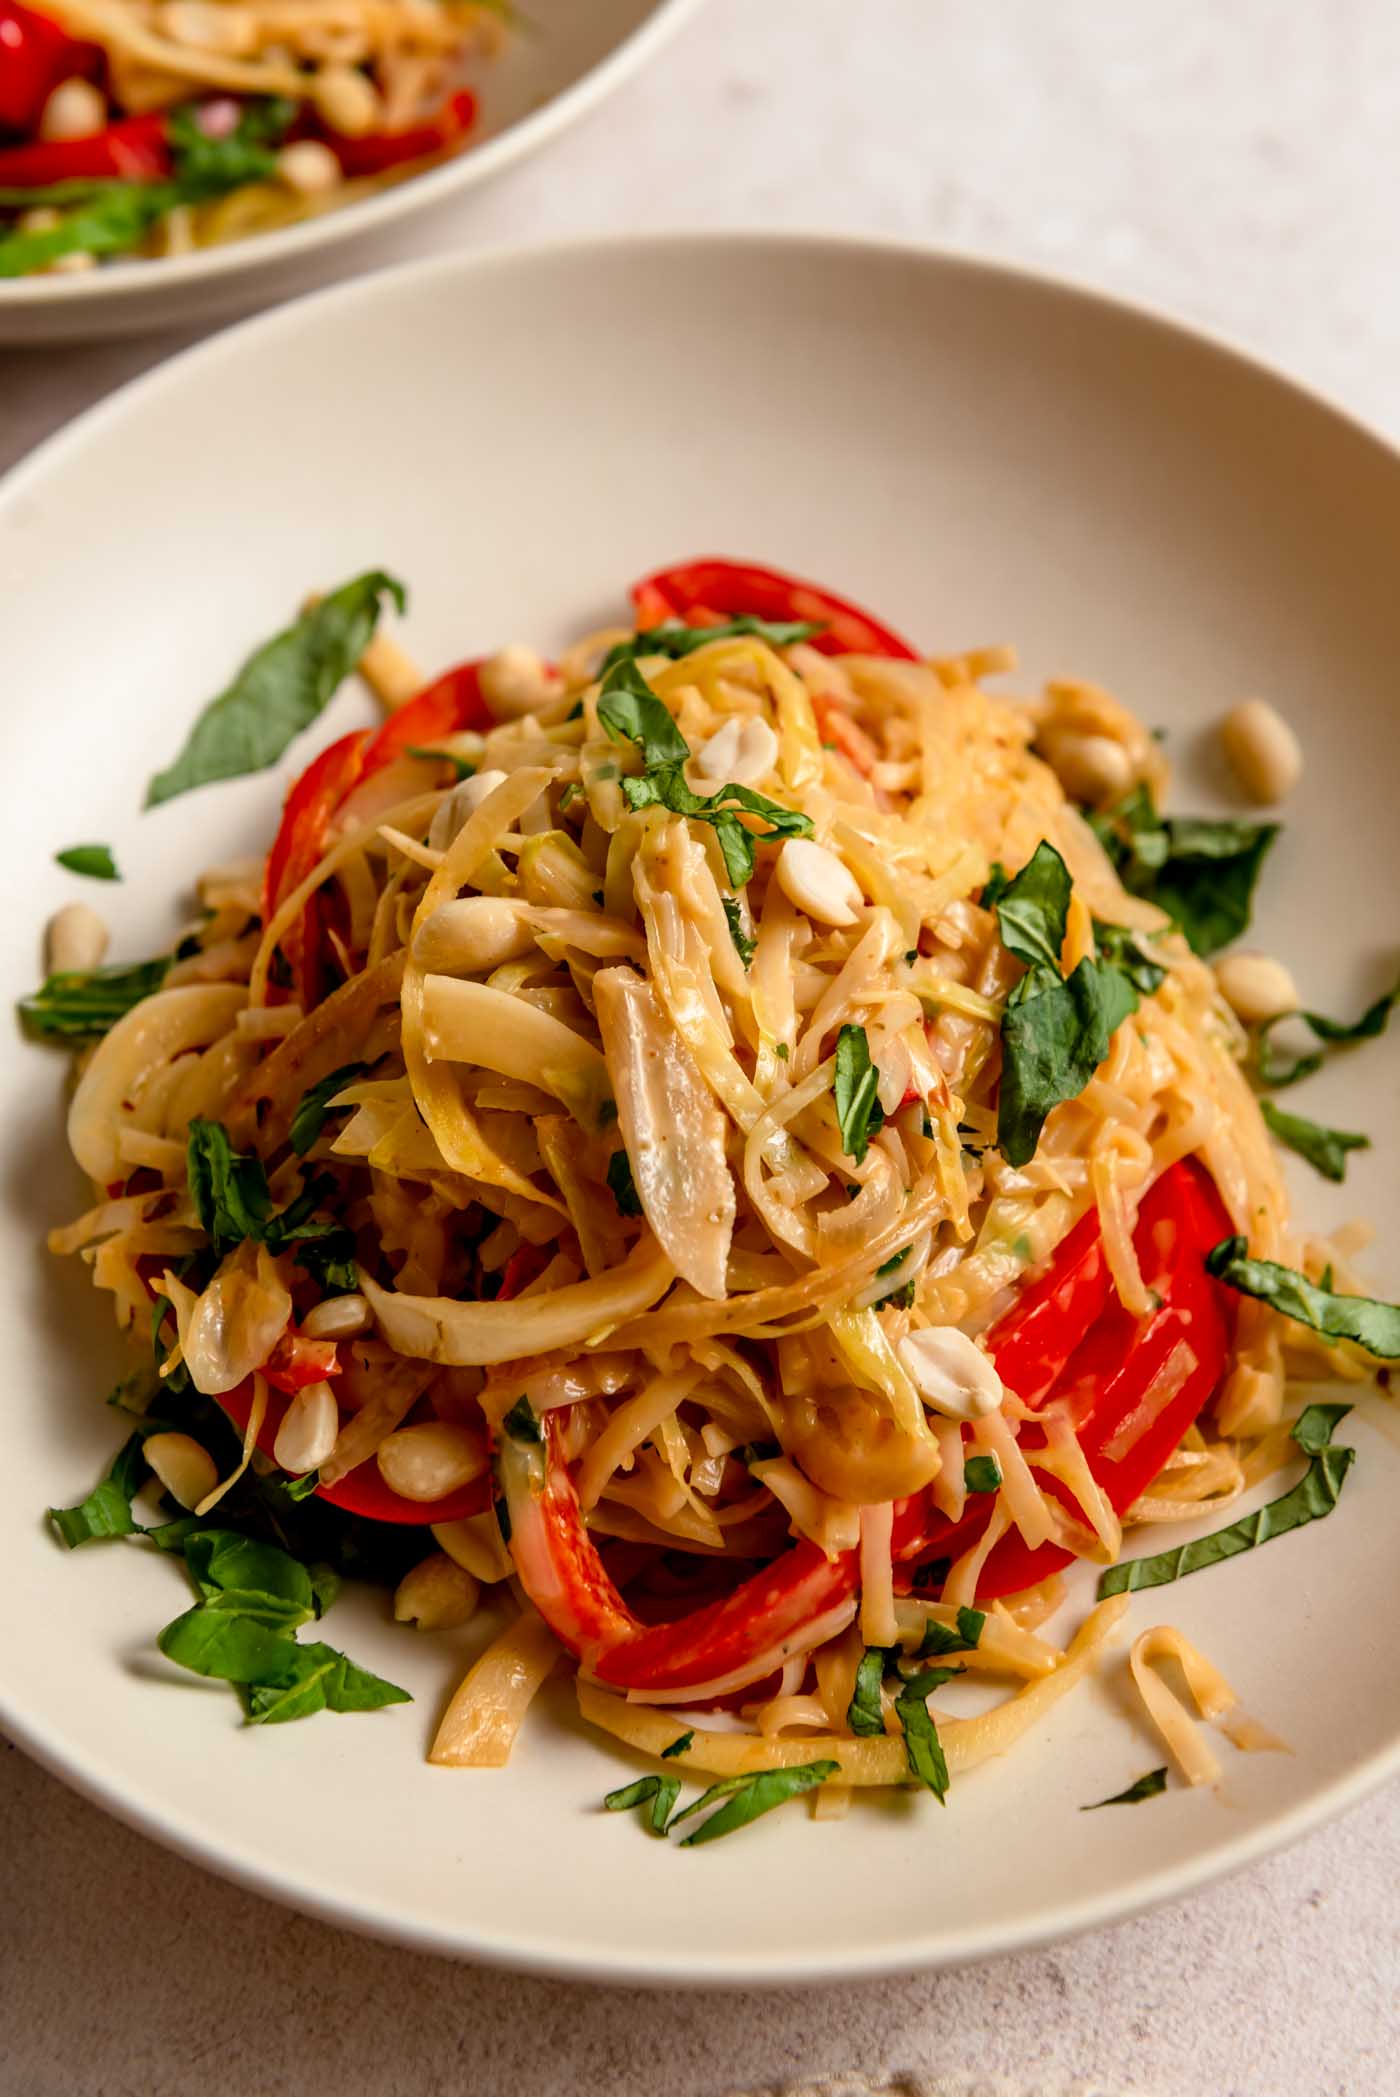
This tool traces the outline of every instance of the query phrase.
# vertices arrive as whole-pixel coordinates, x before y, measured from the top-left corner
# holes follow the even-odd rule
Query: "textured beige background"
[[[385,1949],[276,1910],[171,1858],[70,1795],[13,1750],[0,1749],[0,2084],[2,2097],[401,2097],[717,2097],[832,2079],[830,2097],[855,2097],[852,2076],[914,2075],[931,2097],[1389,2097],[1400,2085],[1400,1792],[1393,1790],[1292,1852],[1190,1903],[1069,1945],[942,1977],[760,1996],[646,1996],[517,1979]],[[822,226],[922,237],[1065,271],[1217,326],[1400,434],[1400,277],[1395,269],[1400,118],[1400,11],[1388,0],[1232,0],[1229,8],[1145,0],[713,0],[657,67],[545,156],[404,247],[535,238],[576,231],[704,224]],[[86,351],[0,353],[0,466],[93,399],[179,345],[168,340]],[[520,1860],[548,1888],[547,1852]]]

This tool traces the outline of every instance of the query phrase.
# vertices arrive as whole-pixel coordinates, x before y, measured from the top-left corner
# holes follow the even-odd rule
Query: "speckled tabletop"
[[[830,2097],[869,2086],[941,2097],[1390,2097],[1400,2081],[1400,1790],[1393,1788],[1297,1848],[1189,1902],[1068,1945],[942,1976],[798,1993],[667,1997],[520,1979],[383,1948],[284,1913],[173,1858],[104,1817],[11,1750],[0,1753],[0,2091],[24,2097],[400,2097],[706,2097],[828,2084]],[[1217,327],[1400,435],[1400,282],[1395,201],[1400,164],[1400,12],[1387,0],[1187,7],[1174,0],[711,0],[657,66],[537,160],[404,243],[404,250],[661,226],[797,226],[898,233],[1063,271]],[[0,465],[187,337],[85,350],[0,354]]]

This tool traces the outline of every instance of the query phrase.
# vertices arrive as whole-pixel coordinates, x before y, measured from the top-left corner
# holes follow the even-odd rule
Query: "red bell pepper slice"
[[[856,653],[918,661],[918,652],[889,628],[858,607],[819,586],[769,569],[712,557],[656,572],[633,585],[631,593],[641,630],[673,617],[694,624],[712,624],[747,614],[775,621],[820,622],[826,630],[812,639],[811,646],[829,655]]]
[[[0,0],[0,130],[32,135],[36,130],[51,92],[64,80],[80,76],[95,76],[104,63],[99,47],[72,37],[60,24],[12,0]]]
[[[467,89],[454,94],[435,118],[400,132],[370,134],[353,137],[318,127],[309,134],[323,139],[335,154],[344,175],[350,178],[375,176],[401,165],[431,157],[457,146],[475,121],[477,105],[475,96]]]
[[[413,1502],[394,1492],[385,1481],[373,1456],[331,1486],[318,1484],[314,1494],[347,1513],[402,1526],[424,1526],[460,1520],[485,1511],[491,1503],[491,1483],[488,1473],[432,1503]],[[261,1452],[272,1458],[276,1436],[290,1400],[283,1392],[271,1387],[256,1445]],[[241,1432],[246,1432],[252,1409],[253,1385],[251,1377],[230,1392],[219,1394],[216,1401]]]
[[[341,1365],[335,1340],[314,1340],[290,1326],[281,1336],[262,1372],[274,1388],[289,1395],[309,1386],[329,1379],[340,1373]]]
[[[473,659],[454,667],[389,716],[374,735],[366,752],[365,773],[371,773],[415,748],[430,747],[444,737],[467,730],[486,731],[496,725],[488,711],[480,690],[479,673],[483,659]]]
[[[0,187],[35,188],[68,181],[109,179],[142,182],[160,181],[171,175],[173,163],[163,118],[144,114],[123,120],[89,137],[66,140],[40,141],[0,151]]]

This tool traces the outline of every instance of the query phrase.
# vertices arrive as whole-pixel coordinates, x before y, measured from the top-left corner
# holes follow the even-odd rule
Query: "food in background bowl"
[[[118,257],[178,255],[277,227],[345,204],[459,150],[472,132],[477,108],[473,82],[506,33],[501,0],[165,0],[46,0],[41,12],[14,0],[0,0],[0,278],[85,269]]]

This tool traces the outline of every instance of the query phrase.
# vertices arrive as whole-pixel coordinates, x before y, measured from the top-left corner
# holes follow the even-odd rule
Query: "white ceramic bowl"
[[[428,216],[550,141],[595,106],[653,53],[700,0],[530,0],[526,24],[482,77],[480,124],[468,147],[441,166],[325,216],[192,255],[155,261],[116,261],[88,274],[0,280],[0,345],[99,339],[218,320],[393,259],[400,228],[409,220]]]
[[[1312,1003],[1346,1012],[1393,972],[1400,851],[1392,681],[1400,650],[1400,460],[1382,443],[1282,379],[1164,321],[1043,280],[916,252],[822,241],[673,239],[431,264],[346,287],[230,332],[141,381],[52,442],[0,490],[7,680],[0,888],[10,899],[2,995],[29,987],[45,914],[80,891],[113,911],[119,955],[140,955],[171,930],[177,893],[210,858],[266,841],[285,777],[246,780],[137,815],[142,784],[237,658],[313,587],[382,562],[413,585],[409,640],[427,666],[526,636],[548,648],[620,611],[627,580],[666,560],[723,550],[803,571],[865,602],[932,648],[1015,639],[1030,678],[1071,670],[1102,680],[1169,733],[1185,803],[1210,797],[1195,758],[1201,730],[1242,691],[1266,692],[1300,727],[1309,767],[1266,882],[1258,940],[1289,956]],[[1400,1763],[1400,1681],[1389,1597],[1400,1583],[1400,1449],[1367,1418],[1347,1423],[1362,1454],[1333,1518],[1133,1603],[1133,1626],[1172,1620],[1200,1641],[1293,1755],[1227,1756],[1224,1796],[1177,1789],[1131,1812],[1079,1813],[1165,1758],[1125,1696],[1121,1656],[1008,1758],[957,1781],[947,1810],[909,1796],[815,1826],[796,1808],[695,1856],[597,1808],[630,1764],[580,1727],[564,1681],[533,1716],[507,1773],[430,1770],[422,1755],[472,1637],[415,1638],[370,1594],[338,1604],[329,1635],[417,1696],[400,1709],[247,1733],[226,1689],[165,1677],[151,1638],[185,1602],[178,1568],[122,1543],[65,1556],[40,1513],[85,1491],[117,1437],[102,1398],[121,1356],[78,1264],[47,1259],[39,1235],[78,1201],[60,1136],[60,1065],[14,1040],[4,1066],[0,1279],[7,1337],[6,1429],[0,1482],[0,1697],[14,1735],[69,1781],[159,1839],[267,1894],[398,1941],[564,1973],[671,1982],[806,1979],[960,1960],[1108,1920],[1256,1857],[1353,1799]],[[1336,1065],[1297,1104],[1376,1138],[1340,1191],[1297,1172],[1297,1198],[1320,1223],[1360,1210],[1381,1224],[1376,1282],[1400,1284],[1395,1043],[1381,1042]],[[89,837],[114,842],[127,883],[97,892],[54,868],[53,849]],[[368,708],[349,692],[281,774]]]

